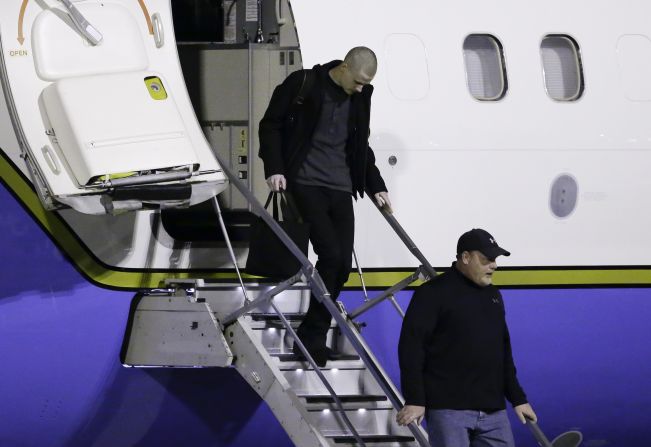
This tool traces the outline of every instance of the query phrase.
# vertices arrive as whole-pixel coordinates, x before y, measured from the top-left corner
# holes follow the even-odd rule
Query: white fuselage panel
[[[648,265],[648,231],[651,215],[644,205],[651,194],[651,182],[645,172],[651,164],[651,101],[630,99],[630,69],[623,69],[617,49],[622,35],[650,35],[648,20],[651,6],[642,0],[622,4],[605,1],[552,2],[478,1],[460,3],[423,0],[388,2],[334,0],[327,2],[293,2],[305,67],[343,57],[350,47],[363,44],[377,51],[380,66],[375,77],[370,142],[389,189],[396,216],[434,265],[447,266],[454,256],[457,236],[473,227],[485,227],[514,255],[499,262],[507,266],[620,266]],[[503,45],[508,88],[502,100],[480,102],[469,93],[462,43],[470,34],[491,34]],[[550,33],[571,36],[579,46],[585,85],[580,100],[565,102],[552,100],[546,92],[541,59],[541,40]],[[414,264],[413,258],[386,226],[380,215],[366,204],[358,204],[357,246],[363,264],[372,267]],[[553,181],[563,174],[575,179],[578,189],[574,211],[562,218],[553,213],[550,204]],[[640,59],[651,58],[651,53],[639,55]]]

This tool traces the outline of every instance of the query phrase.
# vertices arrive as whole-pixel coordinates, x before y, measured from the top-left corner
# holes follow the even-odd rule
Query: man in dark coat
[[[505,409],[505,398],[511,402],[520,421],[525,424],[525,416],[536,421],[536,416],[517,380],[502,298],[498,289],[492,285],[492,275],[497,267],[496,258],[500,255],[510,256],[509,252],[500,247],[489,233],[481,229],[474,229],[462,234],[457,243],[457,259],[449,271],[420,286],[415,292],[405,316],[399,342],[399,358],[402,388],[406,403],[397,416],[397,422],[402,426],[426,417],[430,442],[433,447],[514,447],[513,437]]]
[[[373,88],[370,84],[376,73],[377,61],[375,54],[367,47],[356,47],[349,51],[343,61],[337,60],[293,73],[275,89],[265,114],[259,125],[260,156],[263,160],[266,180],[271,191],[287,190],[292,194],[304,220],[310,224],[310,239],[318,259],[316,267],[332,299],[336,300],[351,270],[354,232],[354,218],[352,198],[362,197],[367,190],[380,205],[391,211],[387,189],[376,165],[374,154],[368,143],[371,99]],[[325,307],[312,296],[307,314],[298,331],[299,336],[317,363],[322,367],[333,354],[325,344],[331,316]],[[294,353],[300,354],[295,346]]]

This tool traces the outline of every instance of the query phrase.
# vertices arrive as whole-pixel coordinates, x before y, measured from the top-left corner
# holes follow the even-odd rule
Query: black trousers
[[[316,186],[294,185],[291,191],[304,220],[310,224],[310,240],[318,257],[316,268],[324,283],[333,301],[337,299],[344,284],[347,280],[352,266],[352,257],[354,234],[354,213],[351,193]],[[300,338],[315,358],[325,355],[325,345],[327,333],[331,322],[331,315],[323,304],[319,303],[312,294],[307,313],[297,332]]]

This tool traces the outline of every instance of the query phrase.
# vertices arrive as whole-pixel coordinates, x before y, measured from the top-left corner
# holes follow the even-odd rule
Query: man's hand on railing
[[[266,182],[271,191],[276,192],[282,191],[286,190],[286,180],[284,175],[280,174],[274,174],[267,178]]]
[[[375,193],[374,197],[379,207],[381,207],[385,209],[389,214],[393,214],[391,203],[389,199],[388,192],[384,191],[380,191],[382,192]]]
[[[404,426],[409,424],[415,421],[420,424],[424,416],[425,412],[425,406],[406,405],[396,414],[396,420],[399,425]]]
[[[514,407],[515,412],[520,421],[524,424],[526,424],[526,420],[528,419],[534,422],[537,422],[537,416],[533,409],[529,403],[525,403]]]

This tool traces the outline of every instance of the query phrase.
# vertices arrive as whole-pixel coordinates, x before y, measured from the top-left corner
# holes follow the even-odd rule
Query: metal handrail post
[[[389,300],[392,304],[401,317],[402,318],[404,319],[405,315],[405,313],[396,300],[394,295],[390,295],[388,298]]]
[[[416,271],[376,297],[364,303],[360,306],[349,313],[350,318],[355,318],[397,292],[401,290],[418,279],[422,269],[419,267]]]
[[[223,322],[224,327],[230,324],[251,310],[258,307],[263,304],[265,304],[279,294],[288,289],[301,279],[302,274],[300,271],[290,278],[280,283],[275,287],[263,293],[255,300],[247,303],[242,307],[225,318]]]
[[[213,198],[213,206],[217,213],[219,222],[227,247],[238,277],[244,295],[245,303],[247,305],[250,301],[248,296],[242,279],[237,261],[226,227],[218,200],[215,195]]]
[[[355,250],[353,247],[353,252],[352,252],[356,267],[360,280],[361,285],[364,295],[364,300],[365,302],[369,300],[369,296],[368,295],[362,270]]]

